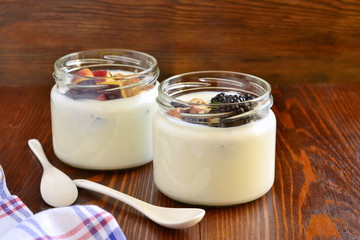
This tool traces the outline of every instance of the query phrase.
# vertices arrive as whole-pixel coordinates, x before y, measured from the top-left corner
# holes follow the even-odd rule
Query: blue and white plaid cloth
[[[31,239],[44,240],[55,239],[59,240],[64,239],[117,239],[125,240],[126,238],[123,233],[116,220],[110,213],[96,206],[90,205],[81,206],[77,205],[46,210],[34,215],[27,206],[15,195],[11,195],[7,188],[5,178],[4,171],[0,165],[0,240],[24,240]]]

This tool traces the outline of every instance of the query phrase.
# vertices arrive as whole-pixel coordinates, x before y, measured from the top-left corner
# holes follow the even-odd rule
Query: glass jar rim
[[[57,83],[62,82],[64,83],[64,79],[71,79],[77,76],[75,72],[87,67],[93,67],[98,66],[101,64],[106,64],[110,66],[121,66],[115,62],[118,61],[127,61],[135,66],[139,67],[142,62],[147,64],[147,67],[137,72],[129,74],[125,74],[120,77],[116,77],[117,80],[125,80],[148,75],[154,75],[154,77],[145,82],[152,82],[152,80],[157,79],[159,75],[158,63],[155,57],[143,52],[127,49],[90,49],[92,50],[87,50],[70,53],[61,57],[55,61],[53,76]],[[119,89],[126,88],[130,88],[144,83],[142,78],[141,81],[124,87],[119,87]],[[84,88],[84,86],[80,86],[67,81],[66,85],[68,86]],[[96,77],[98,79],[112,79],[115,77]],[[81,76],[81,78],[86,78],[90,79],[95,77]],[[86,88],[96,87],[89,84]],[[136,59],[136,56],[140,57],[143,59]],[[127,55],[134,55],[133,57],[125,56]],[[81,66],[81,64],[85,64],[85,66]]]
[[[172,76],[166,79],[161,82],[158,88],[159,96],[173,99],[177,101],[189,104],[195,104],[189,102],[173,98],[172,96],[164,92],[165,88],[166,88],[165,85],[172,80],[184,77],[197,75],[200,74],[207,74],[211,75],[218,74],[224,74],[242,76],[248,78],[254,79],[262,83],[265,87],[265,91],[262,95],[258,96],[252,100],[260,100],[268,95],[270,95],[271,91],[271,86],[268,82],[261,78],[250,74],[232,71],[212,70],[207,70],[205,71],[198,71],[188,72]],[[214,79],[218,78],[216,77],[210,77],[208,78]],[[207,105],[212,105],[210,104],[204,104]],[[229,104],[233,104],[231,103],[226,103]]]
[[[200,71],[184,73],[170,77],[161,82],[158,88],[158,94],[157,101],[160,111],[172,117],[179,118],[192,123],[218,127],[226,127],[230,125],[224,122],[231,122],[232,126],[248,123],[257,119],[261,119],[266,116],[273,103],[270,84],[264,80],[256,76],[244,73],[229,71],[221,71],[211,70],[209,71]],[[217,92],[217,95],[222,93],[225,98],[218,103],[215,94],[210,102],[204,102],[201,98],[197,98],[195,92]],[[193,98],[184,100],[181,97],[192,93]]]

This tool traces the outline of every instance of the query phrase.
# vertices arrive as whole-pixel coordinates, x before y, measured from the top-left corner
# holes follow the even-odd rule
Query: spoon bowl
[[[78,196],[77,186],[78,187],[94,191],[114,198],[134,208],[158,224],[165,227],[175,229],[183,229],[193,226],[202,220],[205,214],[205,210],[198,208],[171,208],[156,206],[145,202],[100,184],[90,181],[82,179],[78,179],[72,180],[64,173],[50,164],[46,157],[42,147],[39,141],[35,139],[32,139],[28,141],[29,146],[36,156],[44,169],[40,187],[41,195],[45,202],[50,205],[55,207],[68,206],[75,202]]]
[[[68,176],[64,173],[58,169],[51,165],[47,158],[39,141],[35,139],[32,139],[27,142],[30,148],[36,156],[41,164],[43,168],[43,172],[40,185],[40,192],[43,199],[46,203],[52,206],[57,207],[69,206],[75,202],[78,196],[78,190],[76,186]]]

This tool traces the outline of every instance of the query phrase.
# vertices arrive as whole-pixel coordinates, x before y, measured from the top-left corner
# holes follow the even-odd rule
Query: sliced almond
[[[191,103],[203,104],[206,104],[202,99],[198,98],[194,98],[189,101]]]
[[[190,106],[190,113],[202,114],[209,113],[211,110],[211,108],[204,106]]]
[[[173,117],[180,118],[181,120],[182,116],[181,117],[180,112],[176,109],[171,110],[167,111],[167,113],[168,115]]]

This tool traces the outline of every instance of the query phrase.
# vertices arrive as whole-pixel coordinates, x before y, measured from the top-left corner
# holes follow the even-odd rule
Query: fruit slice
[[[101,94],[99,95],[94,99],[100,101],[104,101],[108,100],[108,99],[105,94]]]
[[[112,77],[111,73],[105,70],[98,70],[93,72],[96,78],[97,77],[102,77],[96,79],[96,83],[99,85],[108,86],[102,90],[107,90],[112,88],[116,88],[120,86],[122,86],[122,82],[113,77]],[[121,98],[123,97],[121,91],[119,90],[114,90],[112,91],[105,91],[104,93],[107,99],[109,100]]]
[[[94,99],[98,97],[99,95],[99,94],[96,90],[96,89],[73,88],[69,88],[68,91],[66,91],[65,95],[73,99]]]
[[[122,89],[121,92],[124,97],[129,97],[137,95],[139,91],[138,88],[139,87],[131,87],[133,88]],[[124,80],[123,82],[123,86],[130,85],[140,81],[141,80],[137,78],[133,78],[133,79]]]
[[[109,71],[105,70],[93,70],[92,73],[96,79],[96,83],[102,83],[106,81],[108,77],[109,78],[113,76],[112,75]]]
[[[65,94],[69,97],[73,98],[74,99],[92,99],[96,98],[99,95],[96,88],[83,88],[79,86],[70,86],[68,90]],[[84,68],[75,73],[73,78],[71,81],[73,85],[96,85],[96,83],[93,75],[90,69],[86,68]]]
[[[105,95],[108,100],[118,99],[123,97],[120,90],[111,90],[113,91],[106,92]],[[116,88],[120,86],[118,84],[114,85],[116,84],[109,84],[107,88],[107,89]]]
[[[133,84],[139,82],[140,80],[139,78],[135,78],[124,80],[120,79],[125,75],[119,73],[112,76],[111,72],[106,70],[94,70],[92,71],[88,68],[83,68],[77,72],[72,80],[72,84],[81,85],[108,85],[109,88],[113,88],[125,86]],[[116,90],[109,92],[105,94],[108,99],[131,97],[139,94],[152,88],[154,86],[140,86],[122,89],[117,94]],[[90,92],[93,90],[80,90],[86,92]],[[74,93],[77,91],[75,89]]]
[[[93,70],[92,73],[94,77],[112,77],[111,73],[109,71],[105,70]]]
[[[154,87],[153,85],[142,85],[138,86],[129,88],[122,89],[121,92],[123,97],[131,97],[137,95],[150,89]],[[132,78],[130,79],[124,80],[120,80],[121,83],[118,85],[122,86],[125,86],[133,84],[138,82],[141,80],[138,78]],[[115,74],[115,77],[121,77],[124,75],[120,74]]]
[[[113,78],[107,79],[105,79],[105,81],[97,83],[99,84],[103,84],[112,85],[110,86],[114,87],[114,85],[120,86],[120,87],[132,84],[137,82],[141,80],[137,78],[134,78],[125,80],[121,80],[121,76],[122,77],[125,75],[117,73],[119,74],[115,74]],[[139,92],[137,89],[137,87],[133,88],[121,89],[120,91],[123,98],[134,96]]]
[[[72,84],[90,85],[96,84],[95,83],[94,76],[90,69],[86,68],[79,70],[75,75],[75,76],[72,80]]]

